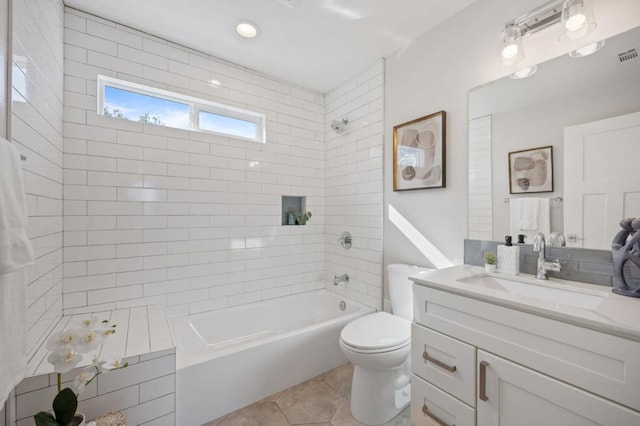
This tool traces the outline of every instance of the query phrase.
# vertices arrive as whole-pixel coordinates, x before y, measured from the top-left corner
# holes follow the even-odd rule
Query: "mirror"
[[[531,229],[518,227],[517,217],[526,216],[519,224],[530,222],[531,216],[547,225],[539,229],[546,234],[555,231],[567,234],[567,246],[609,250],[620,219],[627,216],[640,217],[640,89],[640,27],[608,39],[601,50],[589,56],[576,58],[565,55],[538,65],[538,72],[529,78],[517,80],[506,77],[473,89],[469,93],[469,170],[468,239],[504,241],[504,235],[528,234],[527,243],[533,243]],[[533,200],[540,209],[535,215],[526,213]],[[553,149],[521,153],[516,152],[549,146]],[[600,179],[595,186],[590,184],[593,179]],[[611,121],[619,127],[611,130]]]

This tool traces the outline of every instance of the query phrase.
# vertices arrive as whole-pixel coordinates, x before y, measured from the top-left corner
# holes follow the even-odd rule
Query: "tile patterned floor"
[[[289,426],[293,425],[336,426],[362,426],[350,415],[350,393],[353,367],[350,363],[344,365],[284,391],[209,423],[203,426]],[[408,408],[384,426],[410,426]]]

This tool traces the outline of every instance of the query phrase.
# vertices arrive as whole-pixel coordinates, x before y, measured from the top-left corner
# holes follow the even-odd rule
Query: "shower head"
[[[346,117],[341,119],[336,119],[332,121],[330,125],[332,130],[337,134],[339,135],[343,134],[346,130],[346,127],[349,121]]]

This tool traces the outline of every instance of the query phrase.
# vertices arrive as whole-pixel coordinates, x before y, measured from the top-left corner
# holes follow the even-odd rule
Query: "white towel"
[[[0,367],[0,402],[5,401],[11,391],[25,376],[27,362],[26,339],[26,272],[19,270],[34,262],[34,251],[26,232],[27,219],[25,195],[22,177],[20,154],[8,141],[0,138]]]
[[[26,231],[27,223],[26,200],[23,181],[20,154],[14,146],[4,139],[0,138],[0,275],[15,271],[33,263],[34,259],[34,251]]]
[[[4,342],[0,346],[0,406],[6,400],[10,393],[22,380],[25,376],[27,367],[26,310],[26,280],[25,271],[18,271],[10,274],[0,275],[0,342]]]
[[[549,198],[530,198],[512,198],[509,203],[510,211],[510,229],[511,233],[514,238],[519,234],[523,234],[527,236],[527,242],[531,244],[536,233],[540,232],[547,236],[550,232],[550,202]]]

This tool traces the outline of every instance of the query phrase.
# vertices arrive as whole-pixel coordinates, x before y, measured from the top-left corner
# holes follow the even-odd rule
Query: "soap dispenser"
[[[502,274],[514,276],[519,274],[520,258],[520,247],[512,245],[512,236],[508,235],[505,238],[505,244],[497,246],[497,272]]]

